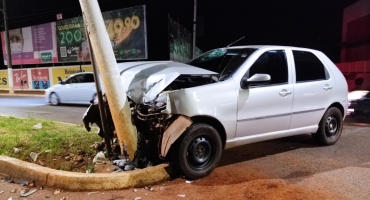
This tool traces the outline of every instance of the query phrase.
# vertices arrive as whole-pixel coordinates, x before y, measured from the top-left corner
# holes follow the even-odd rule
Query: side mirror
[[[249,89],[247,88],[251,85],[261,85],[270,83],[271,79],[271,76],[267,74],[254,74],[253,76],[248,79],[245,77],[243,77],[240,84],[242,89]]]
[[[63,84],[65,84],[61,78],[59,76],[58,79],[59,84],[65,85]]]

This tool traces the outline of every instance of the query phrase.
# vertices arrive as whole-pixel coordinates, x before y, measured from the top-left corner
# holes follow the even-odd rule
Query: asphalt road
[[[370,127],[347,126],[354,123],[354,119],[348,118],[340,139],[334,146],[320,146],[315,144],[310,135],[302,135],[247,145],[224,151],[219,165],[211,175],[199,180],[192,184],[187,184],[180,179],[166,183],[165,191],[159,191],[160,184],[155,186],[157,193],[148,194],[149,199],[173,199],[178,194],[186,194],[187,199],[208,199],[208,197],[227,197],[234,199],[323,199],[311,195],[325,194],[327,199],[370,199],[370,148],[368,148],[370,141]],[[73,123],[82,123],[81,118],[88,106],[48,106],[42,98],[18,97],[6,97],[0,96],[0,115],[9,115],[23,117],[31,116],[37,118],[41,118]],[[112,196],[119,193],[132,199],[139,194],[129,190],[105,192],[90,199],[108,199],[107,195]],[[75,199],[86,197],[86,193],[72,192],[67,195]],[[277,195],[281,194],[288,195],[268,198],[267,194]],[[13,196],[10,192],[11,184],[5,195]],[[40,192],[40,198],[46,195]],[[369,125],[361,123],[355,123],[359,125]],[[52,189],[44,192],[52,193]],[[288,196],[302,194],[303,196]]]
[[[23,118],[29,117],[59,121],[69,123],[82,124],[82,117],[84,113],[88,107],[88,105],[68,105],[52,106],[46,103],[45,99],[40,97],[18,97],[4,96],[0,96],[0,115],[6,116],[25,117]]]

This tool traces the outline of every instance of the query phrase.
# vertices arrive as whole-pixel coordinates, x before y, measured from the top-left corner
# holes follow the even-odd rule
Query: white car
[[[334,63],[320,51],[304,48],[280,46],[240,46],[210,50],[186,64],[174,62],[143,62],[119,63],[118,67],[125,87],[121,89],[126,92],[131,108],[133,123],[146,141],[148,148],[154,148],[147,152],[157,153],[157,157],[166,160],[172,161],[183,174],[189,178],[196,179],[207,175],[213,171],[218,164],[221,156],[222,150],[256,142],[303,134],[312,134],[314,140],[323,145],[334,145],[341,135],[344,120],[348,107],[347,97],[348,93],[346,80]]]
[[[67,104],[89,104],[91,100],[95,98],[96,94],[96,88],[94,80],[94,76],[92,72],[82,72],[71,75],[65,79],[58,82],[60,83],[55,85],[45,90],[45,97],[46,101],[52,105],[56,105],[64,103]]]

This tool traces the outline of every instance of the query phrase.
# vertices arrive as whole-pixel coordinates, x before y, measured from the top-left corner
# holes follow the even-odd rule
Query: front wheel
[[[58,95],[55,93],[51,93],[50,96],[50,101],[51,105],[55,106],[59,104],[60,104],[60,100]]]
[[[191,125],[180,139],[175,144],[177,144],[177,148],[174,153],[174,157],[173,161],[176,168],[180,169],[183,174],[188,178],[192,179],[196,179],[201,178],[210,174],[217,166],[220,160],[221,155],[222,151],[222,144],[220,136],[216,129],[209,125],[199,123]]]
[[[319,124],[319,127],[316,133],[312,134],[313,139],[320,144],[325,145],[332,145],[336,143],[340,137],[342,131],[343,125],[343,116],[339,109],[335,107],[330,107],[326,112],[322,118]]]

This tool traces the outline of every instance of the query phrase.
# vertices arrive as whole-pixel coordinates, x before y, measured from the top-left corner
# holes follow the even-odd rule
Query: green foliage
[[[66,152],[73,152],[84,151],[89,156],[95,156],[95,150],[90,147],[90,145],[97,141],[101,141],[100,137],[96,134],[98,128],[94,128],[88,133],[83,126],[56,122],[52,121],[29,118],[24,119],[12,117],[4,117],[0,116],[0,155],[3,155],[29,161],[29,156],[31,152],[40,153],[39,157],[50,158],[57,156],[62,156]],[[42,123],[42,128],[37,130],[33,129],[33,126],[39,123]],[[14,148],[20,149],[20,152],[15,152]]]

